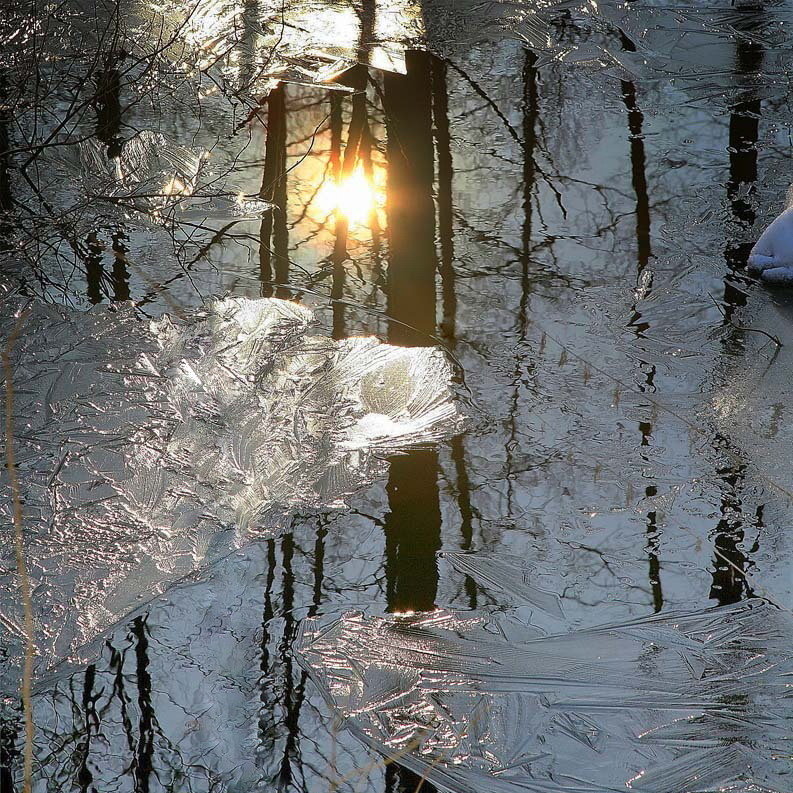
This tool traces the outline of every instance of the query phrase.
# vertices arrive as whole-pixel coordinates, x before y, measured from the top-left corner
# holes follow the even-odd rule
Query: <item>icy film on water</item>
[[[452,370],[443,353],[434,348],[407,349],[383,344],[372,338],[350,338],[339,342],[311,334],[312,311],[286,300],[231,298],[213,301],[188,320],[138,321],[130,305],[80,312],[27,299],[7,283],[0,294],[0,338],[5,346],[11,338],[10,371],[14,388],[14,436],[23,508],[24,552],[32,580],[37,652],[42,669],[72,654],[137,606],[246,541],[274,535],[288,527],[291,513],[335,504],[383,470],[382,453],[444,436],[460,423],[450,387]],[[12,536],[12,497],[5,470],[0,481],[3,541],[0,547],[0,589],[4,602],[18,607],[3,610],[1,621],[4,684],[16,686],[15,662],[23,636]]]
[[[303,662],[317,681],[329,703],[360,740],[444,789],[461,793],[536,791],[590,793],[627,790],[655,793],[678,791],[789,791],[793,742],[782,724],[790,717],[793,625],[790,615],[760,600],[693,613],[670,613],[628,622],[544,636],[515,609],[474,612],[437,611],[410,615],[369,616],[353,611],[334,621],[311,620],[304,623],[301,650]],[[496,580],[508,606],[531,605],[556,610],[555,601],[526,590],[514,564],[500,563],[490,555],[452,553],[449,561],[488,587]]]

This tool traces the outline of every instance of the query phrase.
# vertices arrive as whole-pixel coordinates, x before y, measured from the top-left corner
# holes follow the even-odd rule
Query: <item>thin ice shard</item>
[[[84,313],[28,300],[0,283],[0,344],[4,344],[23,305],[30,311],[13,349],[15,442],[24,502],[25,551],[33,580],[39,657],[45,666],[71,654],[137,606],[249,539],[272,536],[284,527],[295,510],[333,505],[383,471],[382,452],[438,438],[460,425],[450,386],[451,368],[440,350],[388,347],[371,338],[337,341],[308,334],[314,318],[309,310],[288,301],[232,299],[214,301],[188,321],[138,322],[130,305]],[[5,672],[12,678],[19,645],[18,598],[8,538],[0,546],[0,654]],[[11,530],[8,477],[0,475],[0,508],[3,534]]]
[[[519,605],[524,604],[534,606],[559,619],[564,619],[560,598],[554,593],[533,585],[530,581],[534,572],[530,566],[520,559],[503,554],[472,553],[460,552],[443,552],[438,556],[449,562],[457,571],[470,576],[486,588],[507,597],[503,604]]]
[[[537,639],[522,639],[519,622],[512,637],[493,630],[491,616],[465,617],[442,611],[410,617],[367,617],[355,612],[320,630],[308,621],[301,640],[301,659],[331,704],[340,712],[356,735],[386,755],[405,754],[399,760],[443,788],[456,791],[612,791],[629,789],[651,793],[752,789],[754,783],[775,791],[789,790],[792,741],[789,729],[769,729],[769,725],[791,723],[789,684],[793,673],[793,623],[788,614],[758,601],[695,613],[681,613]]]

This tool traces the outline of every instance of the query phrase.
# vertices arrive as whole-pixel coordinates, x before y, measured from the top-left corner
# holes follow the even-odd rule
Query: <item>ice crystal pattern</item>
[[[9,286],[0,285],[0,341],[3,345],[20,322],[11,358],[15,392],[14,437],[24,508],[25,550],[33,584],[37,653],[43,668],[71,655],[142,603],[248,540],[272,536],[287,528],[294,511],[340,505],[344,496],[382,473],[384,453],[447,436],[461,421],[450,387],[452,370],[443,353],[435,348],[407,349],[383,344],[371,337],[335,341],[309,332],[314,320],[311,310],[284,300],[217,299],[188,320],[138,321],[131,305],[82,312],[27,299]],[[5,470],[0,481],[3,542],[0,547],[0,657],[13,686],[22,632],[11,531],[11,496]]]

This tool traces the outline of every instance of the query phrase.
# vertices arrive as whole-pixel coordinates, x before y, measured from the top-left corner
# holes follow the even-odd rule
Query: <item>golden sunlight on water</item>
[[[351,225],[362,225],[367,224],[377,207],[377,198],[374,186],[367,179],[360,165],[350,176],[337,184],[331,181],[326,183],[320,190],[316,199],[318,207],[324,212],[338,211],[346,218]]]
[[[192,191],[191,187],[185,183],[176,176],[167,181],[164,185],[162,189],[163,194],[167,196],[190,195]]]

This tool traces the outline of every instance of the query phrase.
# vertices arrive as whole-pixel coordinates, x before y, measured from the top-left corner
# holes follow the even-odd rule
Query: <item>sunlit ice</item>
[[[331,181],[326,183],[320,190],[317,197],[317,202],[320,209],[326,212],[337,211],[342,215],[352,224],[367,224],[376,208],[376,193],[373,186],[366,177],[360,166],[350,176],[338,183]]]

